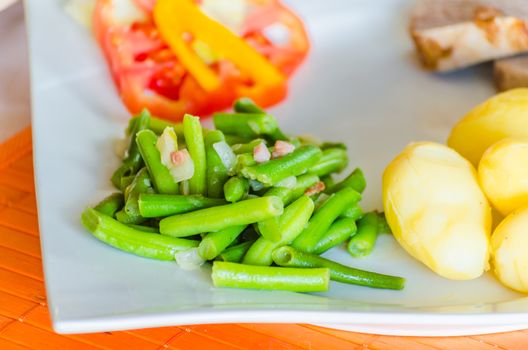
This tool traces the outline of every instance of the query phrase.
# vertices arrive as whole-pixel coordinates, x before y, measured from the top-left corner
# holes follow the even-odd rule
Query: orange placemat
[[[79,335],[59,335],[52,332],[46,301],[41,264],[41,257],[35,200],[31,146],[31,132],[28,128],[0,146],[0,350],[43,349],[58,349],[63,350],[76,349],[129,349],[133,350],[152,349],[208,350],[223,349],[322,349],[326,350],[337,349],[485,349],[528,349],[528,331],[466,337],[438,338],[381,336],[333,330],[309,325],[287,324],[228,324],[181,326]]]

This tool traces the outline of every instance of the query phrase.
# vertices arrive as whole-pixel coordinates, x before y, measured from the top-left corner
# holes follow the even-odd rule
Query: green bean
[[[212,271],[212,278],[214,286],[218,287],[241,288],[268,290],[281,290],[299,292],[322,292],[328,290],[330,271],[326,268],[305,269],[303,268],[289,268],[246,265],[228,262],[214,261]]]
[[[203,133],[199,117],[196,117],[186,114],[183,119],[183,126],[185,139],[187,147],[194,164],[194,175],[189,181],[189,189],[191,194],[200,194],[205,195],[207,190],[206,185],[206,157]]]
[[[286,207],[282,215],[258,222],[258,228],[261,235],[268,240],[275,242],[279,242],[279,241],[291,243],[294,238],[290,238],[293,236],[297,236],[305,226],[314,210],[314,203],[308,196],[302,196],[293,203]]]
[[[371,212],[366,214],[363,218],[359,220],[357,233],[350,240],[348,246],[348,250],[350,254],[354,257],[363,257],[369,255],[372,251],[375,245],[378,233],[378,217],[375,212]]]
[[[159,230],[158,229],[154,227],[141,225],[135,224],[128,224],[128,226],[132,228],[140,231],[159,234]]]
[[[323,150],[324,150],[332,148],[339,148],[346,151],[347,149],[347,145],[341,142],[324,142],[319,145],[319,147]]]
[[[263,134],[267,134],[277,127],[276,120],[267,114],[255,113],[250,114],[244,113],[215,113],[213,116],[213,121],[216,129],[220,130],[226,134],[232,134],[247,138],[253,139]],[[253,125],[253,129],[250,125],[251,122]]]
[[[256,113],[265,114],[266,112],[261,108],[256,105],[251,99],[246,97],[242,97],[235,101],[235,102],[233,107],[235,112],[240,113]]]
[[[278,248],[284,245],[279,242],[275,242],[267,239],[261,236],[251,245],[242,259],[242,263],[249,265],[269,266],[273,263],[272,256],[273,251]]]
[[[160,233],[176,237],[181,237],[188,236],[199,233],[217,231],[231,226],[251,224],[260,221],[276,216],[281,215],[283,211],[283,205],[280,199],[276,197],[264,197],[260,198],[250,199],[235,203],[198,210],[192,212],[171,216],[160,221]]]
[[[252,240],[250,241],[246,241],[236,245],[229,247],[222,252],[218,257],[223,261],[230,262],[237,262],[235,263],[241,262],[243,258],[247,251],[250,247],[256,240]]]
[[[262,113],[266,114],[267,113],[255,104],[246,100],[239,104],[239,110],[241,106],[241,109],[245,111],[241,113],[258,113],[262,114]],[[276,127],[266,134],[266,135],[270,137],[272,141],[281,140],[287,140],[289,139],[281,130],[276,120],[273,116],[269,116],[275,121]],[[254,131],[256,129],[254,125],[250,124]],[[239,112],[236,109],[236,103],[235,106],[235,112]]]
[[[138,224],[143,223],[145,219],[138,215],[130,214],[123,209],[115,213],[115,218],[121,223],[129,225],[132,224]]]
[[[200,195],[175,195],[153,194],[140,194],[138,202],[140,215],[146,218],[162,217],[172,215],[183,213],[205,208],[226,204],[226,202],[222,199],[204,197]]]
[[[229,134],[224,134],[225,138],[225,141],[230,145],[241,144],[250,142],[252,139],[253,138],[240,137],[242,136]]]
[[[273,187],[269,189],[262,195],[265,196],[275,196],[281,199],[284,205],[290,204],[286,201],[291,197],[292,191],[293,190],[288,188],[282,187]]]
[[[332,195],[315,213],[310,220],[303,232],[293,241],[292,246],[300,251],[313,252],[317,244],[327,231],[331,225],[346,207],[358,202],[361,198],[361,195],[355,191],[349,188],[345,188],[340,191]]]
[[[190,240],[170,237],[149,233],[134,229],[117,221],[106,215],[98,212],[93,209],[89,208],[82,213],[82,224],[98,239],[118,249],[144,257],[162,260],[174,260],[174,253],[198,246],[198,242]]]
[[[130,143],[128,148],[127,157],[123,161],[122,165],[113,173],[111,180],[115,187],[119,189],[121,188],[121,178],[125,176],[134,175],[143,166],[143,160],[137,145],[135,135],[139,132],[148,128],[150,121],[150,114],[147,110],[143,110],[137,118],[135,123],[133,123],[133,130],[130,130]]]
[[[251,141],[247,143],[243,143],[237,144],[231,146],[232,149],[235,154],[252,153],[255,147],[261,144],[262,143],[266,144],[266,140],[258,138]]]
[[[377,212],[378,218],[378,231],[377,229],[378,234],[383,233],[393,234],[392,233],[392,231],[387,221],[384,213],[382,212]]]
[[[133,116],[133,117],[129,119],[129,122],[126,129],[125,130],[126,135],[128,136],[132,136],[135,134],[139,117],[140,116]],[[152,116],[151,117],[152,119]]]
[[[124,197],[122,193],[113,193],[108,196],[100,202],[94,207],[95,210],[106,215],[113,217],[115,213],[123,207],[124,203]]]
[[[213,117],[213,121],[216,128],[227,134],[233,134],[248,138],[253,139],[259,136],[269,136],[273,141],[278,140],[287,140],[287,138],[280,130],[277,122],[275,118],[269,114],[255,113],[235,113],[231,114],[225,113],[215,113]]]
[[[167,167],[161,163],[161,158],[160,153],[156,146],[157,138],[156,134],[151,130],[142,130],[136,134],[136,140],[138,147],[147,167],[156,191],[163,194],[178,194],[178,185],[174,180]]]
[[[329,188],[325,192],[328,194],[334,193],[346,187],[350,187],[360,193],[364,191],[366,187],[366,181],[363,173],[360,168],[356,168],[354,171],[343,180],[335,185]]]
[[[249,183],[247,179],[239,177],[231,177],[224,185],[224,195],[226,200],[233,203],[241,200],[248,194],[249,188]]]
[[[274,236],[269,239],[265,236],[259,222],[259,227],[263,236],[258,239],[250,248],[244,257],[243,261],[245,264],[258,265],[271,265],[272,261],[272,252],[278,247],[289,244],[302,232],[306,224],[309,220],[314,210],[314,205],[312,200],[308,196],[303,196],[285,208],[283,215],[279,218],[277,223],[278,229]]]
[[[348,164],[347,151],[340,148],[329,148],[322,151],[322,156],[319,161],[308,169],[308,172],[320,176],[324,176],[335,172],[339,172],[343,170]]]
[[[183,130],[183,124],[181,123],[176,123],[161,119],[155,117],[151,117],[149,128],[157,134],[160,135],[162,134],[166,127],[172,127],[177,135],[178,139],[183,138],[184,135]]]
[[[146,168],[142,168],[136,175],[130,185],[126,189],[124,193],[125,203],[124,208],[115,214],[115,218],[122,223],[127,224],[139,224],[145,221],[145,218],[141,216],[138,206],[138,198],[141,193],[152,193],[153,191],[148,172]]]
[[[261,234],[268,237],[268,239],[275,240],[278,236],[277,231],[279,230],[278,223],[279,217],[275,217],[259,222],[258,224]],[[274,196],[278,197],[282,201],[284,205],[286,205],[286,201],[291,195],[292,190],[284,187],[273,187],[266,191],[262,196]]]
[[[296,186],[292,190],[290,196],[285,200],[285,204],[288,204],[301,196],[305,193],[307,189],[314,185],[319,181],[319,177],[317,175],[309,174],[303,174],[305,175],[298,176]]]
[[[229,227],[215,232],[207,233],[200,243],[198,249],[198,253],[202,259],[207,260],[211,260],[218,256],[222,252],[232,243],[236,240],[239,235],[243,232],[247,225],[241,225]]]
[[[134,175],[126,176],[122,177],[120,183],[120,190],[123,192],[125,192],[126,188],[131,184],[135,177],[135,173]]]
[[[330,278],[335,281],[375,288],[399,290],[404,289],[405,279],[401,277],[386,275],[362,270],[349,267],[313,254],[298,251],[293,248],[288,246],[284,246],[274,251],[273,256],[273,261],[280,266],[294,267],[317,268],[325,267],[330,269]]]
[[[257,164],[254,158],[252,153],[242,153],[244,154],[239,154],[236,156],[236,160],[235,167],[231,175],[237,174],[241,174],[242,170],[246,167],[248,167],[253,166]]]
[[[314,253],[319,255],[329,250],[330,249],[343,243],[356,233],[357,229],[356,224],[354,219],[346,218],[342,218],[336,220],[330,227],[323,237],[318,241],[314,249]]]
[[[325,187],[325,189],[330,187],[334,185],[335,185],[335,181],[332,176],[333,175],[329,174],[328,175],[321,177],[320,181],[321,181],[324,183]]]
[[[364,214],[362,208],[357,204],[356,204],[346,208],[341,214],[340,217],[343,218],[348,218],[352,219],[356,221],[362,218]]]
[[[149,174],[147,168],[142,168],[137,174],[131,184],[126,188],[125,193],[125,197],[126,203],[124,209],[128,215],[133,216],[141,216],[140,211],[138,205],[138,201],[140,194],[145,193],[152,193],[153,189],[151,183]]]
[[[215,130],[205,134],[205,141],[206,161],[207,167],[206,171],[207,187],[207,195],[212,198],[221,198],[223,195],[223,187],[228,178],[228,170],[222,161],[216,150],[212,147],[215,143],[225,141],[225,137],[221,131]]]
[[[302,146],[291,153],[279,158],[254,166],[246,167],[242,169],[242,175],[247,178],[258,181],[268,186],[271,186],[290,176],[297,176],[306,172],[309,167],[318,162],[322,153],[320,149],[314,146]]]

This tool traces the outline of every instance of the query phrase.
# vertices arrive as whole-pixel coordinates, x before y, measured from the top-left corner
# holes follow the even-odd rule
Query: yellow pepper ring
[[[250,76],[255,84],[244,92],[247,96],[274,87],[282,86],[286,79],[277,68],[270,63],[259,53],[243,40],[221,24],[211,19],[206,15],[190,0],[158,0],[154,8],[153,14],[156,25],[162,37],[177,56],[183,65],[197,81],[202,88],[209,92],[219,89],[221,85],[221,81],[215,72],[196,55],[184,40],[183,33],[189,33],[194,38],[207,43],[215,53],[233,63],[242,71]]]

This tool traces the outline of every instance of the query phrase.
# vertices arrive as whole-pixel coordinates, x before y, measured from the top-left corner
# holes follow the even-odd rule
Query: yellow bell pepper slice
[[[284,87],[286,79],[284,75],[264,57],[242,39],[221,24],[210,18],[201,11],[198,6],[190,0],[158,0],[154,8],[153,14],[156,25],[162,37],[177,56],[183,65],[197,81],[202,88],[209,92],[219,89],[222,83],[217,75],[192,49],[184,39],[184,34],[190,34],[195,40],[199,40],[207,44],[215,54],[235,64],[237,68],[249,76],[255,83],[250,87],[243,87],[239,93],[249,97],[256,95],[264,94],[271,89]]]

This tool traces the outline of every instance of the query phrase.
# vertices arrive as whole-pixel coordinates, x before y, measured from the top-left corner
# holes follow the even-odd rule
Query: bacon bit
[[[308,196],[311,196],[319,193],[325,190],[325,186],[324,182],[320,181],[315,184],[307,189],[304,194]]]
[[[274,149],[272,155],[273,158],[278,158],[286,155],[293,152],[295,150],[295,146],[288,142],[279,140],[275,142]]]
[[[271,155],[268,149],[264,143],[260,143],[259,145],[255,146],[253,150],[253,154],[254,160],[258,163],[262,163],[270,160],[271,156]]]
[[[179,165],[183,164],[186,158],[187,154],[183,150],[181,151],[175,151],[170,153],[171,160],[174,165]]]

